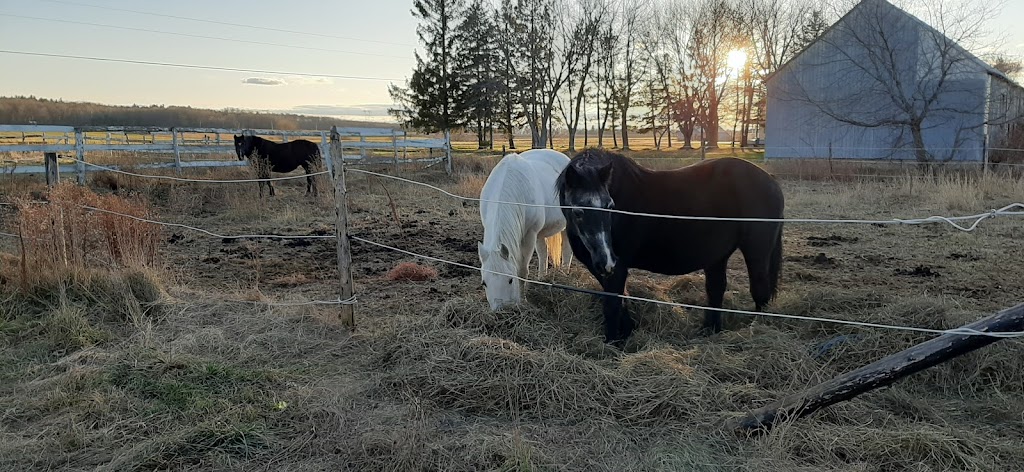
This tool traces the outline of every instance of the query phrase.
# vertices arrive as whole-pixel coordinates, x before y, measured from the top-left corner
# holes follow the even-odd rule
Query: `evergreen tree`
[[[414,0],[412,14],[421,21],[416,32],[424,48],[424,57],[416,53],[416,66],[408,83],[408,91],[396,86],[389,87],[392,98],[408,110],[409,120],[407,125],[428,132],[449,131],[464,125],[467,120],[465,103],[463,97],[464,85],[459,82],[457,51],[458,47],[458,37],[456,29],[465,16],[464,0]]]
[[[478,146],[482,149],[491,145],[495,118],[498,108],[497,98],[500,92],[499,80],[496,75],[500,62],[497,45],[494,40],[495,23],[484,0],[473,0],[462,22],[457,29],[457,39],[459,46],[456,69],[459,81],[464,87],[462,100],[468,115],[468,126],[477,133]]]
[[[795,46],[792,53],[797,54],[802,51],[822,34],[829,26],[820,9],[814,9],[809,13],[794,42]]]

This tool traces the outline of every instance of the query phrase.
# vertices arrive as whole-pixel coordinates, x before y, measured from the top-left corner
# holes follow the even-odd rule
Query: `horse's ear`
[[[502,244],[500,246],[500,254],[503,259],[508,260],[510,256],[508,247],[506,245]]]
[[[610,182],[613,172],[613,167],[611,163],[603,167],[598,170],[598,176],[603,185],[607,187]]]

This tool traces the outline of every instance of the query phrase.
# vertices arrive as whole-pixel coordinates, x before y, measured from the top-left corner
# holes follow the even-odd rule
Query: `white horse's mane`
[[[509,261],[518,261],[522,237],[525,230],[525,207],[517,205],[485,203],[489,207],[484,221],[484,231],[483,249],[490,251],[497,251],[502,243],[509,249]],[[534,183],[530,175],[530,166],[518,155],[513,155],[500,163],[496,173],[492,174],[492,180],[484,188],[480,198],[487,200],[530,203],[534,190]]]

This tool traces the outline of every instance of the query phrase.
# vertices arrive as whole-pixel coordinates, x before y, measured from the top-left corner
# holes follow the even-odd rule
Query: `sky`
[[[47,98],[126,105],[184,105],[202,108],[234,108],[277,111],[387,121],[386,110],[391,103],[387,88],[389,83],[404,84],[414,65],[417,20],[411,16],[412,0],[294,0],[290,2],[263,0],[145,0],[0,0],[0,50],[109,58],[233,68],[383,79],[389,80],[314,77],[248,72],[199,70],[49,57],[33,57],[0,53],[0,96],[29,95]],[[1024,30],[1018,23],[1024,16],[1024,0],[1006,0],[1001,14],[990,22],[989,29],[1004,39],[1002,50],[1024,60]],[[136,12],[203,19],[237,26],[142,14]],[[305,32],[310,34],[269,31],[264,28]],[[119,29],[94,25],[99,24],[131,29]]]

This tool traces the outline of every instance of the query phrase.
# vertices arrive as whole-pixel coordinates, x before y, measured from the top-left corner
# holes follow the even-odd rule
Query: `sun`
[[[728,53],[727,58],[727,65],[731,70],[735,71],[739,71],[744,65],[747,59],[747,55],[745,51],[741,50],[733,50]]]

